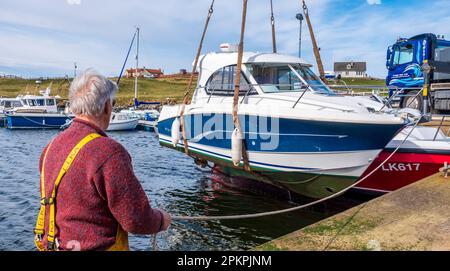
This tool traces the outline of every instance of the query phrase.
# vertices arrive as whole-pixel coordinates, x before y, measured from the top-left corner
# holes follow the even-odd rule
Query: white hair
[[[71,84],[69,91],[70,110],[77,115],[100,116],[104,109],[105,104],[108,99],[112,101],[118,88],[116,84],[105,77],[93,69],[87,69],[75,78]]]

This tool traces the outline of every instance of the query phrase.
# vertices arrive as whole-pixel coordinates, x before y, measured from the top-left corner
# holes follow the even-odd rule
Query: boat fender
[[[239,166],[240,162],[242,158],[242,146],[243,136],[241,131],[237,128],[236,127],[232,134],[231,143],[232,147],[231,151],[232,161],[235,166]]]
[[[181,138],[181,134],[180,129],[181,126],[180,119],[179,117],[176,117],[173,122],[172,124],[171,131],[171,136],[173,147],[176,147],[178,143]]]

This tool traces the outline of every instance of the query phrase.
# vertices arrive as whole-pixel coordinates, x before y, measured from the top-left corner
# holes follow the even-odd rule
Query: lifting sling
[[[58,245],[55,236],[55,222],[56,216],[55,211],[56,195],[58,187],[62,179],[67,172],[74,161],[77,155],[82,148],[91,141],[102,136],[96,133],[92,133],[81,140],[71,151],[65,161],[55,181],[50,197],[46,197],[45,186],[45,164],[48,152],[52,143],[50,143],[44,155],[42,164],[41,177],[41,205],[34,233],[35,233],[35,242],[36,246],[39,251],[54,251],[58,249]],[[128,235],[119,225],[116,237],[116,243],[107,250],[128,250]],[[49,218],[47,240],[47,247],[45,248],[42,241],[42,237],[44,236],[44,232],[47,206],[49,207]]]

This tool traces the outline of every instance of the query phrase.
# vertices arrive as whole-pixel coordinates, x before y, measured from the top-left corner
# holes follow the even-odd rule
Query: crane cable
[[[277,53],[276,39],[275,22],[273,7],[273,0],[270,0],[271,16],[270,20],[271,20],[272,39],[272,41],[273,53]]]
[[[302,0],[303,4],[303,6],[302,4],[304,14],[308,25],[308,27],[310,34],[313,47],[313,49],[317,64],[317,67],[319,71],[320,78],[326,85],[327,81],[325,77],[325,74],[322,61],[321,58],[319,49],[316,40],[312,26],[309,16],[309,12],[305,0]]]
[[[199,44],[196,55],[191,74],[183,99],[183,101],[181,106],[179,115],[182,133],[183,142],[184,146],[184,150],[187,155],[189,155],[188,143],[186,135],[185,123],[184,118],[185,107],[188,101],[189,94],[192,86],[195,71],[196,71],[198,63],[202,49],[204,40],[208,27],[211,18],[213,13],[214,4],[215,0],[212,0],[205,23],[205,24]]]

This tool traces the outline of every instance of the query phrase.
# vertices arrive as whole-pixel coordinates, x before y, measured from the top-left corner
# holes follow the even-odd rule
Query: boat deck
[[[431,121],[429,122],[424,123],[420,124],[421,126],[434,127],[441,127],[441,130],[445,135],[450,136],[450,116],[449,118],[445,118],[441,125],[441,122],[442,118],[438,117],[433,117]]]
[[[367,202],[341,213],[292,233],[259,246],[254,250],[286,250],[291,251],[314,250],[450,250],[450,207],[450,178],[445,178],[439,173],[393,192]]]

